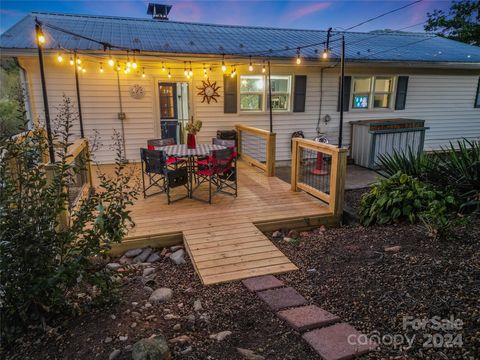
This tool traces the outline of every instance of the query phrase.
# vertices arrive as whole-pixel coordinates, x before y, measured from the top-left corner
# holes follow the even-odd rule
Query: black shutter
[[[294,79],[294,97],[293,112],[305,112],[306,90],[307,76],[305,75],[296,75]]]
[[[343,111],[349,111],[350,94],[351,88],[351,83],[352,77],[350,76],[344,76],[344,90]],[[338,98],[337,109],[338,113],[340,111],[341,87],[341,78],[339,78],[339,89]]]
[[[408,81],[409,77],[407,76],[399,76],[398,79],[397,84],[397,88],[395,104],[395,110],[404,110],[405,108],[407,92],[408,85]]]
[[[475,99],[474,108],[480,108],[480,77],[478,80],[477,90]]]
[[[230,75],[224,75],[224,113],[237,113],[237,85],[236,76],[232,78]]]

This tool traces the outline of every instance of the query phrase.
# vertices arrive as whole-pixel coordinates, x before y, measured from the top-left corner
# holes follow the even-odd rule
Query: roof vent
[[[153,19],[162,20],[168,20],[168,15],[172,7],[172,5],[168,5],[152,3],[149,3],[147,11],[147,14],[152,16]]]

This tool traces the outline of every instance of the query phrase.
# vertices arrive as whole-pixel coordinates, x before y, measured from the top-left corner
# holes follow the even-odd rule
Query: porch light
[[[301,64],[300,49],[299,47],[297,50],[297,53],[296,64],[299,64],[297,65]]]
[[[253,71],[252,59],[251,55],[250,57],[249,68],[248,69],[250,72]]]
[[[59,53],[57,56],[57,61],[60,63],[64,62],[63,61],[63,56]]]
[[[171,78],[171,73],[169,68],[168,73],[168,78]]]
[[[72,66],[74,65],[74,61],[72,56],[70,56],[69,64]]]
[[[116,64],[115,63],[111,55],[109,57],[108,64],[111,68],[112,67]]]
[[[99,68],[100,73],[103,73],[104,72],[103,65],[104,64],[100,63],[100,70]]]

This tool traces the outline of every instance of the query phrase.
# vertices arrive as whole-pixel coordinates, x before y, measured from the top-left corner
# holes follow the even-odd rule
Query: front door
[[[160,116],[161,130],[161,136],[163,139],[168,138],[174,138],[178,144],[179,137],[178,120],[177,87],[177,83],[159,83]]]

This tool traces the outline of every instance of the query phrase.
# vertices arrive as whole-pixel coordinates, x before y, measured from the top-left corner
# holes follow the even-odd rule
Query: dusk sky
[[[224,24],[281,27],[311,29],[326,29],[330,27],[341,30],[382,13],[409,3],[413,1],[366,1],[360,0],[352,1],[173,1],[156,0],[150,2],[163,3],[174,5],[170,14],[170,20]],[[146,13],[147,4],[151,1],[137,0],[124,1],[116,0],[58,0],[42,1],[0,0],[0,34],[6,30],[30,11],[39,11],[135,17],[142,18],[150,18]],[[367,31],[379,29],[398,29],[423,22],[426,18],[426,13],[435,9],[449,9],[450,1],[425,0],[408,8],[369,23],[355,29],[357,31]],[[406,31],[423,31],[423,25],[419,25],[406,29]]]

